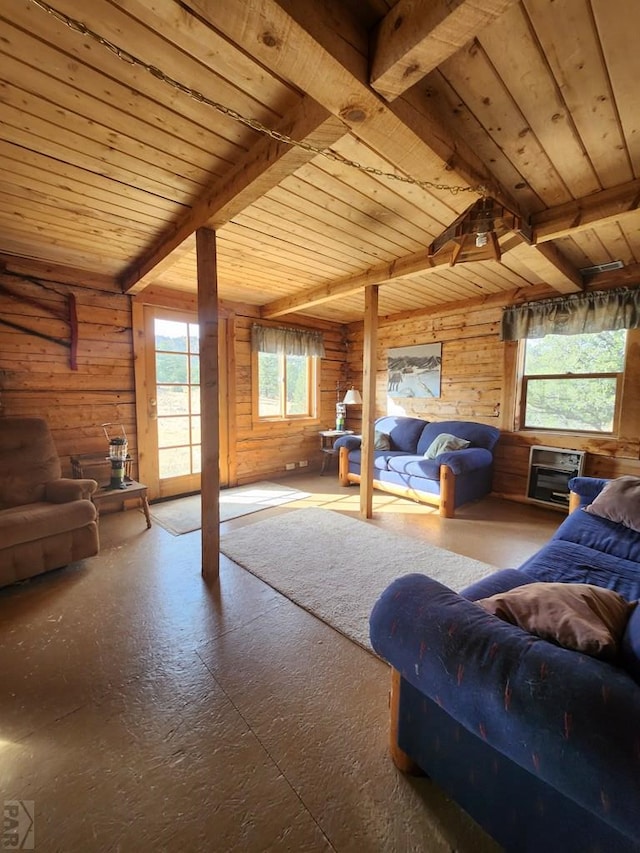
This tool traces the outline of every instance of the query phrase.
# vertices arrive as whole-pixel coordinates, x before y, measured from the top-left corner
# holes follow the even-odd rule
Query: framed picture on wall
[[[442,343],[437,343],[389,349],[387,353],[388,369],[388,396],[395,398],[435,398],[440,397]]]

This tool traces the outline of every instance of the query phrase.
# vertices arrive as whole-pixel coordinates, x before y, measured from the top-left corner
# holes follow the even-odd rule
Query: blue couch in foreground
[[[609,483],[609,490],[624,480],[635,480],[635,530],[610,518],[617,516],[596,506],[606,495],[606,481],[576,477],[569,483],[580,507],[567,517],[549,542],[518,569],[500,570],[458,594],[425,575],[411,574],[393,581],[377,602],[369,620],[373,649],[392,666],[391,715],[391,753],[397,765],[406,772],[421,769],[452,797],[507,851],[556,853],[622,853],[640,850],[640,606],[627,605],[616,659],[605,660],[550,642],[492,614],[474,602],[504,593],[511,598],[528,584],[532,593],[552,590],[547,583],[595,587],[597,596],[609,596],[613,589],[631,603],[640,597],[640,478],[620,478]]]
[[[462,421],[429,422],[418,418],[399,416],[385,416],[375,420],[376,447],[373,456],[374,475],[373,486],[378,489],[438,506],[442,517],[454,517],[455,509],[463,504],[482,498],[492,490],[493,450],[500,436],[499,429],[484,424]],[[361,436],[343,436],[335,442],[334,448],[339,450],[339,478],[341,486],[360,482],[361,468]]]

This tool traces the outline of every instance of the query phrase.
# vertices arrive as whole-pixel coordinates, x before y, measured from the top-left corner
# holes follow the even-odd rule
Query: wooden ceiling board
[[[26,56],[38,56],[42,50],[43,68],[51,66],[53,76],[66,81],[90,97],[115,106],[130,115],[141,115],[154,127],[163,128],[179,137],[185,133],[205,151],[214,148],[219,157],[224,157],[225,149],[230,160],[236,145],[245,145],[251,133],[233,120],[213,122],[211,109],[162,82],[146,71],[120,59],[111,51],[99,45],[92,39],[81,36],[52,16],[36,8],[27,0],[18,0],[11,8],[10,20],[36,40],[36,46]],[[93,29],[103,35],[100,19],[88,18],[86,7],[79,20],[93,24]],[[19,46],[11,44],[4,49],[22,58]],[[57,3],[56,8],[65,13],[67,7],[64,1]]]
[[[640,115],[638,111],[638,82],[640,78],[640,53],[638,49],[637,35],[640,30],[640,5],[634,0],[615,0],[614,7],[606,0],[592,0],[593,13],[602,45],[602,50],[615,99],[615,104],[620,120],[628,153],[635,177],[640,176]]]
[[[8,86],[7,93],[14,87],[44,98],[57,109],[75,113],[82,97],[82,113],[86,119],[134,141],[149,145],[161,156],[166,157],[172,168],[179,168],[181,163],[195,165],[205,172],[215,168],[221,170],[230,164],[221,157],[213,159],[217,138],[212,134],[208,134],[194,144],[188,138],[184,121],[172,131],[167,127],[155,125],[129,110],[124,110],[122,104],[98,99],[87,82],[87,76],[99,77],[85,65],[81,72],[76,72],[74,83],[67,82],[63,73],[53,74],[52,64],[63,61],[61,53],[26,35],[22,39],[12,38],[17,53],[32,60],[36,57],[40,65],[36,68],[26,61],[4,64],[3,77]],[[47,73],[41,70],[43,61],[47,61]],[[6,25],[3,35],[10,30]]]
[[[409,239],[384,223],[368,215],[363,215],[355,206],[350,208],[343,202],[303,184],[294,177],[284,179],[280,186],[269,193],[260,204],[273,203],[285,214],[300,222],[301,216],[311,219],[311,233],[315,232],[323,240],[329,240],[330,245],[335,241],[337,246],[345,245],[356,254],[361,253],[380,260],[403,256],[419,249],[424,244]]]
[[[618,258],[630,266],[640,259],[638,191],[632,181],[640,172],[640,134],[636,92],[640,61],[633,39],[640,25],[640,4],[632,0],[515,0],[468,42],[407,90],[384,98],[369,84],[368,71],[381,44],[373,34],[395,4],[392,0],[268,0],[214,2],[202,0],[54,0],[53,5],[179,82],[246,116],[324,146],[374,173],[272,140],[180,91],[42,11],[30,0],[18,0],[0,10],[4,36],[0,48],[0,173],[5,191],[0,201],[0,253],[119,279],[130,292],[154,283],[193,294],[198,287],[192,230],[204,224],[217,229],[220,298],[262,308],[264,316],[287,317],[286,311],[328,321],[352,322],[364,316],[364,285],[379,283],[379,315],[390,316],[551,282],[567,293],[580,287],[579,268]],[[478,196],[471,192],[452,194],[440,185],[467,187],[484,183],[526,216],[570,204],[541,218],[539,249],[503,240],[503,261],[435,265],[425,250]],[[427,186],[393,180],[379,172],[406,176]],[[428,53],[428,26],[420,48]]]
[[[408,254],[429,243],[429,233],[422,231],[390,209],[372,200],[362,191],[354,186],[347,186],[338,181],[318,177],[318,170],[315,170],[316,182],[301,179],[301,171],[284,179],[281,186],[300,198],[300,207],[304,210],[306,201],[314,201],[330,213],[352,225],[354,235],[366,234],[378,244],[386,242],[390,253]]]
[[[420,110],[425,104],[429,104],[432,113],[437,113],[442,123],[455,127],[458,135],[463,136],[482,157],[489,166],[497,181],[525,212],[535,212],[544,208],[544,204],[495,140],[487,133],[485,129],[440,71],[431,73],[402,97],[411,102],[416,110]],[[446,220],[447,225],[456,216]]]
[[[391,210],[395,216],[407,216],[428,231],[433,227],[439,232],[454,219],[470,203],[469,199],[476,196],[468,191],[456,195],[447,190],[427,189],[419,185],[372,173],[362,172],[354,168],[319,157],[313,162],[317,167],[338,178],[348,187],[355,185],[368,197]],[[403,173],[360,140],[351,135],[346,135],[335,144],[334,149],[347,159],[369,169],[403,177]],[[454,174],[445,177],[445,183],[465,188],[465,184]],[[409,206],[405,211],[403,203]]]
[[[598,228],[597,235],[612,261],[621,260],[626,266],[637,263],[638,259],[625,232],[617,221],[602,224]]]
[[[519,4],[511,8],[489,28],[485,29],[478,38],[487,58],[499,76],[501,83],[518,106],[531,132],[548,157],[553,167],[573,197],[578,198],[596,191],[601,187],[545,56],[542,52],[525,10]],[[492,92],[487,92],[487,98],[492,99]]]
[[[565,105],[602,187],[606,188],[625,183],[634,177],[615,102],[607,67],[603,55],[599,36],[591,10],[591,0],[565,0],[561,3],[550,3],[546,0],[524,0],[524,5],[538,40],[551,69]]]
[[[377,227],[381,224],[390,225],[406,239],[418,245],[427,246],[443,227],[434,224],[434,220],[414,204],[405,200],[402,195],[393,192],[382,180],[360,174],[357,187],[342,180],[332,180],[322,168],[322,164],[317,160],[312,164],[302,168],[296,173],[296,177],[315,189],[329,191],[331,196],[349,208],[355,208],[362,219],[371,218]]]
[[[445,62],[440,68],[442,74],[491,139],[505,154],[526,182],[547,206],[556,205],[569,200],[571,195],[564,181],[553,164],[549,155],[535,135],[522,111],[501,78],[481,45],[474,43]]]

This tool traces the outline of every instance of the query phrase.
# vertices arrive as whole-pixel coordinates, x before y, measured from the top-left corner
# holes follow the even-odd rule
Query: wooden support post
[[[360,514],[367,519],[373,516],[373,463],[374,441],[374,424],[376,408],[377,327],[378,319],[378,285],[365,288],[364,340],[363,361],[363,392],[362,437],[360,493]]]
[[[390,728],[389,732],[390,738],[389,743],[390,755],[396,767],[403,772],[410,775],[421,776],[425,775],[424,771],[398,746],[398,733],[399,711],[401,684],[401,673],[392,667],[391,670],[391,683],[389,703],[390,705]]]
[[[196,231],[198,306],[200,338],[201,451],[202,455],[201,493],[202,511],[202,575],[206,582],[213,583],[219,579],[219,388],[218,365],[218,311],[216,233],[208,228],[201,228]]]
[[[440,495],[439,516],[445,518],[453,518],[455,514],[455,473],[446,465],[440,465]]]

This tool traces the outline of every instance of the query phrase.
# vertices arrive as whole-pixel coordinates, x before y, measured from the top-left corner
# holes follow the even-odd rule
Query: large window
[[[314,417],[315,412],[315,358],[306,356],[258,352],[258,417],[267,419],[282,418]]]
[[[542,338],[532,338],[521,341],[525,348],[523,375],[521,425],[525,428],[589,432],[608,434],[615,433],[624,367],[626,330],[618,330],[587,334],[565,335],[548,335]]]

